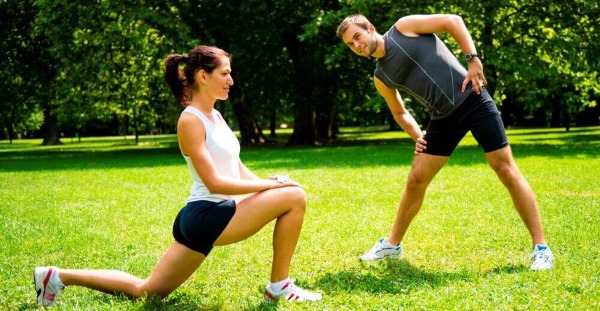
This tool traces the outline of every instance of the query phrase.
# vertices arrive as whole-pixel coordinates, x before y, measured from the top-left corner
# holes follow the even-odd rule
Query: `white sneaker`
[[[54,283],[53,279],[58,271],[56,267],[36,267],[34,270],[34,284],[37,295],[37,303],[47,307],[52,305],[56,299],[60,294],[65,287]]]
[[[361,261],[371,261],[386,258],[384,257],[396,258],[400,258],[403,256],[403,252],[402,245],[395,246],[388,242],[386,238],[381,238],[372,248],[371,250],[359,257]]]
[[[265,301],[272,302],[276,301],[280,298],[284,298],[288,302],[296,302],[313,301],[317,301],[322,299],[322,295],[319,293],[315,293],[307,291],[295,285],[294,282],[296,280],[291,280],[284,285],[281,292],[276,294],[271,290],[270,284],[268,284],[264,292],[264,297]]]
[[[552,268],[554,260],[554,256],[552,252],[549,247],[537,244],[534,249],[534,251],[531,257],[533,261],[531,268],[531,270],[537,271],[542,270],[548,270]]]

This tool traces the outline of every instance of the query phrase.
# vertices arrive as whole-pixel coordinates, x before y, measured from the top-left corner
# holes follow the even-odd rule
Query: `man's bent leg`
[[[408,177],[405,189],[400,202],[398,212],[391,232],[387,240],[394,245],[398,245],[402,240],[412,220],[421,208],[423,202],[426,189],[429,184],[442,167],[448,161],[449,157],[432,155],[422,153],[415,157],[411,170]]]

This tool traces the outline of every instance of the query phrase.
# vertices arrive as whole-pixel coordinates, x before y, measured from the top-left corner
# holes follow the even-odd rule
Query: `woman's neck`
[[[198,96],[193,96],[190,102],[190,106],[191,106],[206,114],[211,114],[216,100],[215,99],[211,99],[206,96],[201,96],[203,95],[198,94]]]

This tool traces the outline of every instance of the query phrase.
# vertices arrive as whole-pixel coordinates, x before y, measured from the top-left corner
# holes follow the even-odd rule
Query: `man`
[[[410,223],[421,207],[427,186],[446,162],[462,138],[470,131],[483,149],[487,161],[509,192],[516,208],[530,233],[534,245],[532,270],[546,270],[552,268],[554,257],[545,240],[535,195],[515,164],[497,107],[484,87],[487,82],[483,74],[483,66],[469,32],[460,16],[435,14],[437,15],[414,15],[401,18],[383,35],[379,34],[371,23],[362,15],[349,15],[338,27],[337,34],[352,51],[360,56],[377,58],[374,74],[375,87],[385,100],[397,123],[416,141],[415,156],[392,230],[387,238],[381,238],[370,251],[360,257],[364,262],[389,257],[401,257],[403,253],[401,242]],[[422,131],[417,123],[404,106],[399,90],[407,92],[431,112],[431,120],[426,131]],[[461,48],[468,65],[467,71],[458,60],[434,33],[448,32]]]

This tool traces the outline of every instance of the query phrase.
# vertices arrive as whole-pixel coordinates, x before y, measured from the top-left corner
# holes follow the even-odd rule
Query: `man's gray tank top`
[[[445,118],[458,108],[462,103],[473,91],[469,84],[464,93],[460,91],[467,71],[439,38],[434,34],[425,34],[414,37],[409,37],[402,34],[393,25],[384,35],[385,57],[378,60],[374,74],[378,78],[388,87],[409,93],[429,110],[432,120]]]

